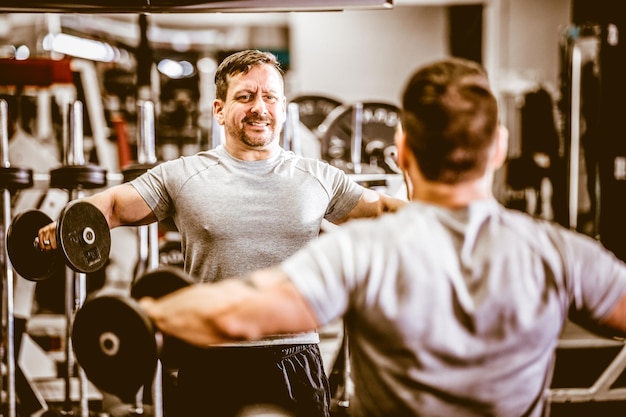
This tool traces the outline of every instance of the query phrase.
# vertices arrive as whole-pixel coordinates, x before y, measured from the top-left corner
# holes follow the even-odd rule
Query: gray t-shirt
[[[354,417],[445,416],[463,417],[486,416],[542,416],[550,382],[555,350],[562,327],[570,311],[594,322],[606,316],[626,291],[626,266],[591,238],[502,207],[495,200],[473,203],[468,209],[452,210],[415,202],[398,211],[375,220],[356,220],[310,244],[307,248],[284,262],[282,266],[310,304],[322,324],[330,322],[344,314],[348,330],[355,395],[351,404]]]
[[[153,211],[160,221],[171,215],[180,233],[185,271],[200,282],[208,282],[240,275],[277,264],[319,235],[322,219],[334,221],[344,218],[356,205],[363,192],[363,187],[350,180],[345,173],[320,160],[300,157],[283,150],[269,159],[251,162],[238,160],[230,155],[222,145],[215,149],[162,163],[131,182]],[[289,343],[288,338],[279,338],[280,343]]]

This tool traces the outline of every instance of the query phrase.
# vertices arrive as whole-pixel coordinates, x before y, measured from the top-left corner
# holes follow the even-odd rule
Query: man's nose
[[[261,95],[256,95],[252,103],[252,111],[255,113],[259,114],[263,114],[267,113],[267,106]]]

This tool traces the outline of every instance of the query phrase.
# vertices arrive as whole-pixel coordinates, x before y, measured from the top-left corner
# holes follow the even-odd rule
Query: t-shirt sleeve
[[[348,281],[351,277],[350,270],[354,271],[350,264],[353,257],[348,254],[351,250],[348,238],[344,231],[339,230],[330,234],[326,234],[311,242],[302,249],[281,264],[281,268],[288,276],[309,304],[320,324],[325,325],[340,317],[347,309],[349,297],[349,286]]]
[[[356,206],[364,191],[364,187],[349,178],[346,173],[328,164],[325,164],[325,175],[327,180],[331,185],[331,199],[325,217],[326,220],[333,222],[338,221],[346,217],[351,210]]]
[[[563,248],[563,253],[567,255],[566,259],[567,283],[570,300],[570,311],[575,315],[585,316],[594,321],[601,320],[611,312],[626,292],[626,265],[610,251],[599,245],[597,241],[588,236],[576,234],[567,230],[563,232],[561,244]]]
[[[172,201],[168,188],[168,172],[171,172],[167,168],[174,164],[174,161],[169,161],[158,165],[150,169],[132,181],[130,183],[143,198],[152,210],[159,221],[164,219],[171,215]]]

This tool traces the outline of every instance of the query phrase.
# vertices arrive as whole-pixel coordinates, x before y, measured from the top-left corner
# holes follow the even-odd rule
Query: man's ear
[[[394,140],[397,150],[397,160],[396,162],[398,166],[402,171],[406,171],[409,166],[407,157],[410,150],[407,143],[406,136],[404,132],[400,123],[399,123],[396,128],[394,136]]]
[[[215,119],[218,123],[220,125],[224,125],[224,121],[223,110],[224,104],[221,100],[217,99],[216,98],[213,102],[213,114]]]
[[[499,125],[496,133],[497,137],[495,143],[495,149],[493,159],[493,164],[495,169],[498,169],[502,167],[507,158],[508,152],[508,146],[509,132],[507,128],[503,125]]]

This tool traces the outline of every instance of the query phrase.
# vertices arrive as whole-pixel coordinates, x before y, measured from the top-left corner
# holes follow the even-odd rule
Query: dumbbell
[[[18,273],[27,280],[36,281],[43,280],[51,277],[62,262],[77,272],[84,273],[94,272],[102,268],[108,261],[111,243],[110,231],[106,219],[99,209],[90,203],[79,200],[74,200],[67,204],[62,210],[57,220],[56,238],[57,249],[49,251],[39,249],[38,231],[43,227],[51,223],[52,219],[42,211],[33,209],[27,210],[17,214],[11,223],[7,231],[7,252],[13,266]]]
[[[131,287],[130,297],[124,292],[111,288],[92,293],[75,315],[72,331],[72,343],[76,360],[92,383],[101,390],[127,400],[133,399],[141,387],[151,383],[154,377],[159,359],[168,367],[175,368],[178,360],[185,356],[185,349],[197,349],[176,338],[167,337],[160,333],[138,304],[138,300],[146,296],[158,298],[192,284],[191,278],[180,268],[169,266],[160,266],[139,277]]]

